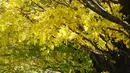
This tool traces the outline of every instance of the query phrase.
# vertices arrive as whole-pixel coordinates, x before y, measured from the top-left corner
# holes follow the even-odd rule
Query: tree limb
[[[130,35],[130,24],[126,23],[120,19],[115,16],[114,16],[109,13],[103,8],[101,7],[103,6],[101,6],[96,2],[92,0],[83,0],[84,4],[85,2],[84,6],[90,8],[92,10],[106,19],[108,19],[108,20],[118,24],[122,26],[123,26],[124,30],[126,30]]]

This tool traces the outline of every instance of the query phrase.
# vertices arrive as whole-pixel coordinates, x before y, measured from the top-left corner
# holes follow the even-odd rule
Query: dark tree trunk
[[[109,51],[104,54],[105,55],[100,55],[93,53],[91,53],[91,58],[93,62],[95,68],[97,72],[97,73],[101,73],[103,71],[109,71],[111,73],[130,73],[130,49],[126,48],[126,46],[122,41],[118,42],[112,41],[112,42],[114,46],[118,47],[119,50],[117,51]],[[106,58],[107,56],[107,60]]]
[[[122,13],[128,17],[129,18],[125,19],[130,25],[130,0],[119,0],[119,2],[123,7],[121,11]]]

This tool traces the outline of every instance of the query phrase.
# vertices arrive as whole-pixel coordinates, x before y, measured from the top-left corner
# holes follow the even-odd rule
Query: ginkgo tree
[[[0,48],[1,49],[0,60],[1,71],[6,72],[22,72],[35,71],[46,70],[46,69],[69,73],[76,73],[74,72],[83,73],[93,73],[96,71],[93,67],[94,62],[99,65],[98,60],[95,55],[98,55],[106,59],[109,65],[110,63],[113,70],[109,72],[114,72],[116,61],[112,57],[111,52],[115,51],[119,53],[114,56],[118,56],[122,55],[120,52],[120,47],[117,46],[120,41],[127,46],[124,48],[130,48],[130,33],[129,24],[122,20],[126,17],[121,13],[118,12],[122,9],[121,8],[120,4],[115,4],[111,1],[109,6],[109,4],[100,2],[97,6],[97,0],[9,0],[5,1],[1,1],[0,8],[0,16],[1,20],[0,21]],[[103,70],[109,71],[111,69],[104,68],[101,64]],[[124,49],[123,52],[127,52]]]

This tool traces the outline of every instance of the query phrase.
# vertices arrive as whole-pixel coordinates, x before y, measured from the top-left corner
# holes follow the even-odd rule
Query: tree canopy
[[[127,55],[125,59],[129,60],[130,54],[129,47],[130,49],[130,24],[123,20],[127,19],[127,16],[120,12],[123,7],[119,1],[109,0],[103,0],[106,2],[95,0],[2,0],[0,3],[0,51],[0,71],[8,73],[9,72],[22,72],[46,70],[48,69],[53,71],[57,71],[65,73],[96,73],[97,70],[94,67],[94,63],[98,64],[102,61],[106,61],[112,69],[114,71],[110,71],[111,69],[104,68],[100,67],[105,71],[109,71],[110,73],[115,72],[115,66],[118,62],[117,58],[121,58],[122,56]],[[101,60],[97,59],[96,55],[99,55]],[[113,54],[117,54],[114,57]]]

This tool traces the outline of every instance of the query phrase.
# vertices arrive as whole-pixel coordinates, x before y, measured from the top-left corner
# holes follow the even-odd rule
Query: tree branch
[[[108,19],[108,20],[118,24],[122,26],[123,26],[124,30],[126,30],[130,35],[130,24],[126,23],[118,18],[114,16],[109,13],[96,2],[92,0],[83,0],[84,4],[85,2],[84,6],[90,8],[92,10],[106,19]]]
[[[71,6],[64,0],[64,2],[59,2],[61,1],[53,0],[57,3],[68,7]]]
[[[31,0],[33,3],[44,11],[46,10],[41,6],[35,2]]]
[[[130,34],[128,34],[123,31],[118,29],[110,28],[108,27],[107,29],[119,32],[123,33],[126,37],[130,38]]]

